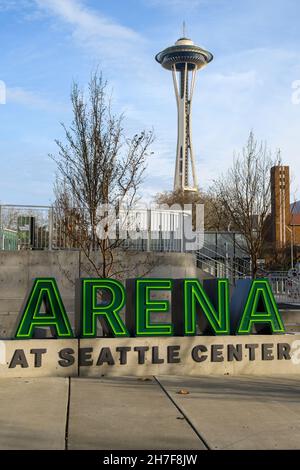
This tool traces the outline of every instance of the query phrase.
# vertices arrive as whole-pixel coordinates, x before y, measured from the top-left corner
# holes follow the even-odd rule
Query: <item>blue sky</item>
[[[158,191],[172,189],[176,146],[176,108],[171,75],[154,61],[154,55],[165,47],[174,43],[181,34],[181,21],[186,20],[188,36],[214,54],[214,61],[198,75],[193,105],[193,138],[200,186],[205,188],[231,164],[233,152],[244,144],[251,129],[274,150],[281,147],[283,163],[290,165],[293,173],[293,191],[299,198],[300,148],[300,105],[292,102],[292,83],[300,78],[300,0],[56,0],[0,0],[0,80],[5,82],[7,89],[7,103],[0,106],[0,203],[35,204],[48,204],[53,200],[52,189],[56,167],[47,155],[56,151],[54,139],[62,136],[60,122],[69,123],[71,118],[69,97],[71,82],[75,80],[85,86],[92,70],[99,66],[113,90],[114,109],[127,115],[127,131],[129,135],[142,128],[154,128],[156,137],[143,188],[143,196],[148,199]]]

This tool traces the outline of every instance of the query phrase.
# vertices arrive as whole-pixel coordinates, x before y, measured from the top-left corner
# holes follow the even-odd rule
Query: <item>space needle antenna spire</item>
[[[182,28],[183,37],[179,38],[173,46],[168,47],[156,55],[156,61],[161,64],[164,68],[172,72],[174,86],[178,113],[178,129],[176,159],[174,181],[174,190],[189,191],[197,192],[198,188],[195,160],[192,143],[191,120],[192,99],[195,86],[196,72],[212,61],[213,55],[199,46],[195,45],[193,41],[186,37],[186,25],[184,20]]]

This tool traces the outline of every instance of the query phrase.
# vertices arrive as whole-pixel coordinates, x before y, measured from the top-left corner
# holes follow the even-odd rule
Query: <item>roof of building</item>
[[[293,214],[300,214],[300,201],[296,201],[290,204],[290,209]]]
[[[291,225],[300,225],[300,213],[294,213],[293,215],[292,213],[291,221]]]

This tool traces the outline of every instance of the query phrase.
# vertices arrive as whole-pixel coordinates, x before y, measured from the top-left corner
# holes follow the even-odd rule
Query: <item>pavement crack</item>
[[[169,399],[184,418],[189,425],[203,444],[207,450],[211,450],[207,442],[201,435],[195,427],[188,417],[175,401],[156,376],[152,376],[154,377],[154,379],[165,394]]]
[[[68,381],[68,385],[67,404],[66,413],[65,432],[65,450],[68,450],[68,446],[69,430],[69,423],[70,407],[71,389],[71,379],[69,376]]]

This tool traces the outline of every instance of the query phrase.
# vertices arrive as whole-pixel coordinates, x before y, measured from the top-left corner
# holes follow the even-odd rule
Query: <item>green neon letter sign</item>
[[[216,308],[198,279],[188,279],[183,281],[184,295],[184,335],[196,335],[196,324],[200,322],[201,316],[200,314],[203,314],[208,325],[208,330],[217,335],[226,335],[230,333],[229,300],[229,283],[228,279],[218,279],[216,284],[217,296],[217,308]]]
[[[156,291],[171,291],[173,286],[173,281],[169,279],[146,279],[128,279],[126,282],[127,300],[126,309],[126,325],[132,337],[133,336],[172,336],[174,331],[172,323],[159,323],[151,321],[151,313],[167,313],[169,310],[169,300],[154,299],[151,295],[151,292]]]
[[[16,330],[15,337],[17,339],[30,339],[33,335],[35,327],[50,327],[52,332],[53,336],[60,338],[73,338],[73,334],[55,279],[51,278],[36,278],[34,282],[33,286],[29,295],[22,313],[21,319]],[[45,309],[45,313],[41,313],[40,310],[43,302]]]
[[[173,336],[173,325],[168,323],[152,323],[150,316],[152,312],[163,313],[167,313],[169,310],[169,300],[161,300],[151,299],[151,291],[168,290],[172,290],[172,280],[168,279],[138,279],[135,281],[136,297],[136,336]]]
[[[259,280],[253,280],[247,299],[243,313],[238,327],[237,334],[251,334],[252,326],[256,324],[267,324],[271,329],[271,333],[283,333],[285,330],[271,289],[268,280],[264,279]]]
[[[99,318],[104,329],[108,330],[108,334],[115,337],[125,337],[129,336],[128,331],[121,318],[119,313],[125,304],[125,290],[122,284],[116,280],[110,279],[81,279],[79,289],[81,293],[81,299],[76,318],[76,330],[81,337],[97,337],[97,318]],[[99,303],[98,298],[99,291],[108,294],[109,298],[108,302],[103,303]]]

